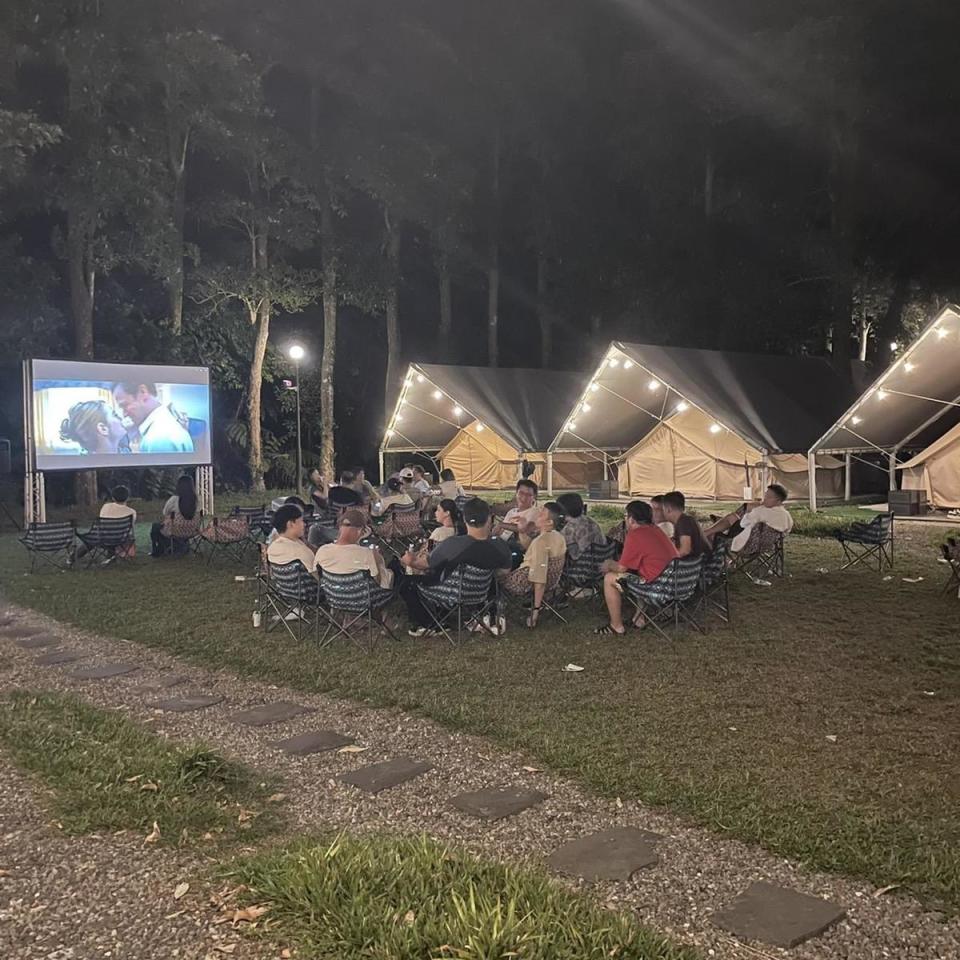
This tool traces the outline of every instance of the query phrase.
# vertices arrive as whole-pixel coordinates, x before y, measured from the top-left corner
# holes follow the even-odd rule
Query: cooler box
[[[888,503],[889,509],[895,516],[919,516],[926,512],[925,491],[917,490],[891,490],[888,494]]]

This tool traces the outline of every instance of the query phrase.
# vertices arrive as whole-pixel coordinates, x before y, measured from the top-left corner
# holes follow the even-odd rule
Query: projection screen
[[[211,404],[208,368],[202,367],[108,363],[35,359],[31,361],[32,421],[29,428],[36,471],[75,470],[115,467],[205,465],[211,462]]]

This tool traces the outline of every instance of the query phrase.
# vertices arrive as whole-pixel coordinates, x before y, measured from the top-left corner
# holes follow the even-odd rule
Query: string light
[[[392,436],[394,434],[394,430],[391,428],[386,431],[386,435],[388,438]]]
[[[619,360],[613,356],[608,362],[610,367],[613,368],[617,367],[619,364]]]
[[[577,426],[576,421],[569,421],[566,426],[567,431],[572,431],[576,430]]]
[[[583,402],[580,407],[581,412],[587,413],[592,409],[590,404],[587,402]]]
[[[941,328],[937,328],[937,334],[939,339],[943,339],[948,335],[949,331],[943,327],[939,327]]]
[[[403,417],[402,415],[398,413],[395,417],[395,422],[401,422],[403,421]]]
[[[634,366],[633,361],[628,359],[624,363],[624,369],[630,369]]]
[[[660,386],[660,382],[653,378],[648,384],[648,388],[652,393],[658,390]]]
[[[423,375],[422,374],[418,374],[416,378],[417,382],[419,383],[423,383],[425,379]]]
[[[905,362],[904,366],[905,372],[909,373],[915,368],[915,364],[909,362]]]
[[[853,416],[850,421],[853,426],[857,425],[862,422],[862,418],[858,416]]]
[[[436,400],[440,400],[443,396],[442,392],[438,389],[433,392],[433,398]]]
[[[463,412],[462,408],[459,406],[455,406],[453,409],[453,415],[456,417],[460,417]]]
[[[684,412],[689,409],[689,405],[684,401],[682,401],[677,404],[676,409],[677,412]]]
[[[710,426],[709,431],[714,434],[719,433],[722,429],[721,425],[715,423]]]
[[[412,377],[407,377],[404,382],[405,387],[410,387],[413,383],[413,381]]]
[[[887,395],[886,391],[881,389],[877,393],[877,399],[882,400],[886,399]]]
[[[595,382],[590,384],[590,388],[589,388],[591,392],[597,392],[599,389],[599,385]]]
[[[484,426],[483,424],[478,422],[476,425],[476,430],[478,433],[483,431],[484,430]]]

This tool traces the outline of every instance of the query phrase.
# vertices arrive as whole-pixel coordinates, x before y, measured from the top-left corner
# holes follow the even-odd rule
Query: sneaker
[[[483,626],[477,623],[477,627],[482,630],[485,627],[493,636],[498,637],[502,635],[506,632],[506,620],[505,616],[497,616],[495,623],[490,614],[485,614],[483,618]]]
[[[302,618],[302,613],[299,608],[295,608],[285,615],[284,620],[288,622],[296,621]]]
[[[407,631],[409,637],[416,638],[422,637],[430,633],[429,628],[421,626],[420,627],[412,628]]]

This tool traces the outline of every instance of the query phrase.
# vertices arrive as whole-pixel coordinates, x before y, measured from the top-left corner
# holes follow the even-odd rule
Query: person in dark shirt
[[[338,484],[330,487],[328,493],[328,501],[330,506],[337,509],[362,506],[363,502],[361,495],[352,487],[356,479],[354,473],[345,470],[340,473]]]
[[[698,523],[691,517],[685,513],[685,496],[677,490],[663,495],[662,506],[665,519],[674,525],[673,539],[679,557],[690,557],[695,558],[709,552],[709,547]]]
[[[471,498],[463,507],[463,520],[466,526],[467,534],[450,537],[437,545],[429,556],[429,570],[426,576],[405,578],[400,586],[400,593],[406,603],[411,626],[410,636],[424,636],[433,622],[422,601],[419,588],[440,582],[459,566],[466,564],[485,570],[510,570],[512,563],[511,551],[507,543],[498,538],[491,538],[491,513],[488,503],[478,498]],[[403,556],[400,563],[407,563],[411,557]]]

